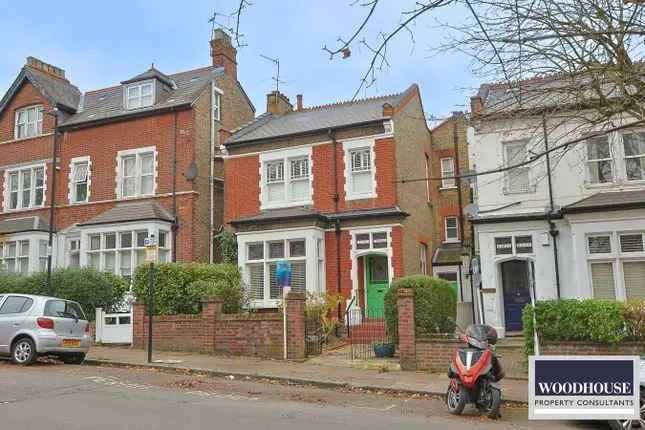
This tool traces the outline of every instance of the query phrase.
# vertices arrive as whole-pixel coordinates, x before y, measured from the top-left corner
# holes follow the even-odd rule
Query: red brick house
[[[289,260],[292,268],[292,289],[309,293],[342,293],[352,308],[368,311],[370,315],[382,313],[384,295],[391,280],[405,275],[428,272],[431,227],[427,188],[425,182],[398,183],[400,178],[411,175],[421,176],[426,173],[430,139],[418,87],[413,85],[403,92],[394,95],[308,108],[303,108],[301,95],[294,110],[287,97],[278,92],[269,93],[267,100],[267,112],[232,134],[225,142],[225,221],[236,230],[238,245],[238,261],[250,290],[252,306],[263,308],[277,307],[281,296],[275,277],[277,260]]]
[[[0,208],[0,265],[11,272],[26,273],[45,269],[50,248],[54,267],[86,266],[127,276],[143,260],[143,239],[154,234],[159,241],[161,261],[208,261],[213,259],[212,234],[222,223],[222,161],[214,156],[219,145],[219,129],[236,127],[254,118],[254,109],[237,79],[236,52],[224,31],[215,30],[211,43],[212,66],[166,75],[154,67],[115,86],[82,93],[67,79],[63,70],[30,57],[0,103],[0,189],[2,193]],[[50,226],[53,233],[52,247],[47,246]]]

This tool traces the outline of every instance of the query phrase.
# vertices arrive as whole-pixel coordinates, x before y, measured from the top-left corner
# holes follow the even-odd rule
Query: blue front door
[[[522,320],[522,313],[523,309],[530,301],[528,262],[523,260],[511,260],[501,264],[502,280],[504,304],[505,316],[505,323],[506,331],[521,331],[523,327]]]

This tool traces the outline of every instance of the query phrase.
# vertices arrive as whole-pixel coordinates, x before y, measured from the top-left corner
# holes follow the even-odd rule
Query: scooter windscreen
[[[495,345],[498,338],[496,330],[492,326],[480,324],[472,324],[467,327],[465,334],[470,338],[480,342],[485,342],[491,345]],[[475,345],[479,347],[481,346]]]

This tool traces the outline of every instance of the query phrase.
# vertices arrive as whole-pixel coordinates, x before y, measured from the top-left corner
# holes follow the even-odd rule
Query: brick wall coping
[[[201,314],[176,314],[172,315],[154,315],[154,322],[173,322],[191,320],[189,321],[195,320],[199,320],[202,318]],[[145,313],[144,317],[146,320],[149,316]]]
[[[446,343],[457,344],[464,342],[460,339],[450,336],[435,335],[419,337],[416,340],[417,343]]]
[[[281,313],[244,313],[240,314],[223,314],[219,316],[218,320],[231,321],[282,321],[283,318]]]
[[[306,296],[304,293],[291,291],[286,295],[286,299],[289,300],[302,300],[302,301],[306,300]]]

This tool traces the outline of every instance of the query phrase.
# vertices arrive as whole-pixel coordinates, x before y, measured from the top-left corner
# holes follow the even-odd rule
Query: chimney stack
[[[482,106],[482,100],[480,96],[472,96],[470,100],[471,108],[471,113],[473,117],[474,117],[478,116],[481,112]]]
[[[44,62],[43,61],[29,55],[26,60],[26,65],[34,69],[38,70],[47,74],[54,77],[67,81],[64,70],[60,68]]]
[[[303,96],[302,94],[298,94],[297,97],[297,110],[299,111],[303,110]]]
[[[273,91],[267,95],[267,112],[271,113],[275,115],[282,115],[286,113],[291,112],[293,108],[287,96],[278,91]]]
[[[212,38],[210,42],[213,66],[218,67],[223,67],[226,74],[237,80],[237,50],[232,45],[230,36],[220,28],[218,28],[213,31]]]

